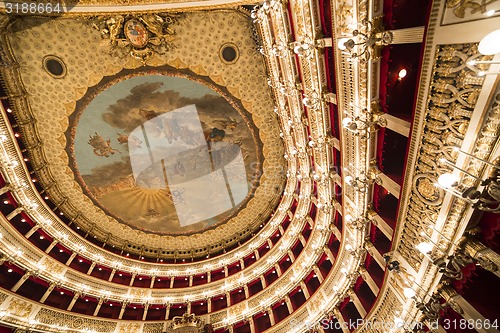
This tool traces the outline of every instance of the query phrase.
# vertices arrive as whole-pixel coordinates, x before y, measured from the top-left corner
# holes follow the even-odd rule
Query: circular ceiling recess
[[[231,43],[226,43],[221,47],[220,54],[222,60],[226,63],[231,64],[237,61],[239,56],[239,52],[237,47],[235,44]]]
[[[65,76],[66,72],[66,67],[63,61],[59,58],[55,56],[50,55],[43,58],[43,68],[52,76],[56,78],[61,78]]]
[[[260,173],[260,143],[255,126],[234,100],[227,97],[215,86],[201,80],[175,75],[155,75],[143,74],[122,76],[98,87],[80,107],[72,120],[70,146],[74,171],[81,186],[98,206],[111,216],[131,227],[159,234],[188,234],[200,232],[227,221],[243,208],[254,192]]]

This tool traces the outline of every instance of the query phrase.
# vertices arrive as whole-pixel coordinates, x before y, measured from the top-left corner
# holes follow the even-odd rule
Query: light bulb
[[[493,55],[500,52],[500,43],[498,42],[500,39],[500,30],[495,30],[486,35],[480,42],[478,46],[478,50],[481,54],[486,55]]]
[[[426,254],[432,251],[433,247],[433,245],[429,243],[425,242],[420,242],[416,247],[417,250],[423,254]]]
[[[344,179],[346,183],[350,185],[352,183],[353,179],[353,177],[348,175],[348,177],[347,175]]]
[[[350,39],[346,38],[342,38],[340,39],[339,40],[337,46],[339,50],[343,50],[342,51],[347,49],[346,45],[344,44]]]
[[[488,16],[493,16],[495,14],[495,10],[490,10],[486,12],[485,15]]]
[[[347,272],[347,269],[343,267],[344,268],[341,268],[340,272],[344,274],[348,273]]]
[[[398,77],[400,80],[404,78],[404,76],[405,78],[407,74],[407,70],[405,69],[401,69],[398,74]]]
[[[346,243],[345,248],[347,251],[351,251],[353,248],[351,244],[347,244]]]
[[[352,123],[352,119],[348,117],[345,117],[342,121],[342,123],[343,127],[348,128],[351,123]]]
[[[404,293],[405,297],[410,298],[414,297],[416,294],[416,292],[411,288],[404,288],[403,291],[403,295]]]
[[[458,183],[458,177],[455,175],[451,173],[444,173],[438,177],[438,184],[443,187],[446,188],[448,188],[456,186]]]

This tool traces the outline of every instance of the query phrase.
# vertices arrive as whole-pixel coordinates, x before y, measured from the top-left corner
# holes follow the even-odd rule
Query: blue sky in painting
[[[93,168],[121,161],[123,156],[127,156],[127,150],[125,145],[120,145],[117,140],[117,133],[123,133],[122,130],[113,127],[102,119],[102,115],[108,111],[108,106],[114,104],[119,100],[128,96],[134,87],[146,83],[151,83],[160,82],[164,85],[156,91],[161,92],[171,90],[177,92],[182,96],[193,98],[200,98],[206,95],[220,96],[208,87],[187,79],[178,77],[157,75],[148,75],[144,76],[137,76],[120,82],[114,85],[102,92],[94,98],[83,112],[77,126],[75,140],[75,156],[79,171],[81,175],[90,174]],[[116,153],[107,158],[94,155],[91,146],[87,143],[90,135],[94,135],[95,131],[106,140],[111,139],[111,147],[120,151],[122,153]]]

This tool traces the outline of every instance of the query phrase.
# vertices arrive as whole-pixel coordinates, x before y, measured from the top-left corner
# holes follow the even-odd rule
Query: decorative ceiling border
[[[123,14],[133,12],[137,14],[143,14],[163,12],[177,12],[181,11],[186,13],[190,12],[203,11],[222,9],[231,9],[245,11],[242,6],[253,5],[257,5],[259,1],[233,0],[171,0],[167,1],[153,0],[111,0],[107,1],[91,0],[76,0],[72,1],[58,0],[45,0],[44,5],[50,4],[54,6],[59,5],[57,12],[50,13],[50,16],[54,18],[61,17],[70,17],[86,15],[96,15]],[[7,14],[6,2],[0,2],[0,15]],[[17,3],[22,4],[22,1],[17,0],[13,0],[8,3]],[[42,16],[45,12],[38,12]]]

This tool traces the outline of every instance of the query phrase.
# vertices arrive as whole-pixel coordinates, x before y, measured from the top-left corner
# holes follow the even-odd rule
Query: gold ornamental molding
[[[239,10],[246,5],[257,5],[259,1],[251,0],[169,0],[165,1],[157,0],[44,0],[42,5],[30,13],[42,15],[46,14],[46,9],[50,7],[50,14],[53,18],[70,16],[73,17],[84,15],[97,15],[126,14],[132,12],[139,14],[154,14],[160,12],[177,12],[181,11],[185,13],[192,12],[206,11],[220,9],[230,9]],[[0,2],[0,14],[4,13],[9,14],[22,15],[29,13],[22,11],[22,4],[28,2],[17,0]]]
[[[166,14],[143,14],[141,15],[127,15],[101,16],[89,19],[93,28],[99,31],[103,40],[103,44],[110,47],[112,56],[119,57],[130,56],[140,60],[145,64],[148,59],[155,53],[163,54],[173,47],[172,43],[175,38],[175,30],[174,25],[178,20],[178,16]]]

